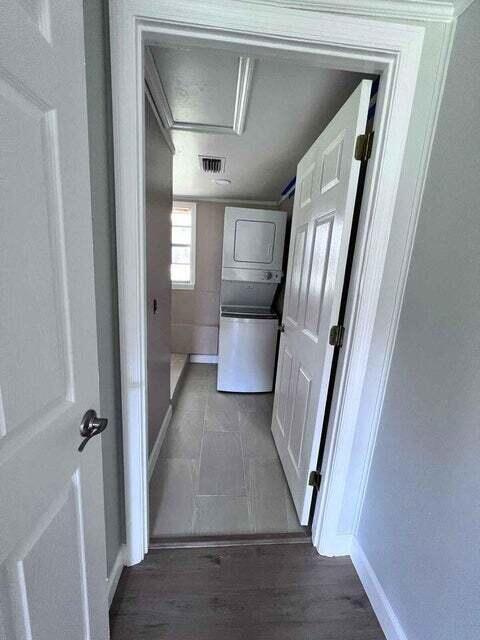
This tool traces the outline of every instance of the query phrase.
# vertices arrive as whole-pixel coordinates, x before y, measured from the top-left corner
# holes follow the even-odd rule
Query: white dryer
[[[225,207],[222,267],[222,289],[225,282],[251,282],[262,283],[269,286],[273,293],[281,280],[287,214],[282,211],[277,211],[254,209],[247,209],[236,207]]]

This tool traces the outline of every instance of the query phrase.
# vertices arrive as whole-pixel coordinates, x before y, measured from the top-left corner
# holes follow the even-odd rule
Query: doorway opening
[[[412,192],[412,208],[403,207],[395,219],[395,228],[406,236],[389,249],[388,239],[392,228],[405,148],[425,32],[420,27],[339,15],[313,14],[282,7],[261,7],[254,14],[244,7],[229,5],[220,14],[212,2],[208,11],[192,2],[186,7],[151,5],[147,16],[138,2],[128,6],[113,4],[111,14],[112,70],[113,82],[121,358],[127,537],[126,562],[131,565],[141,561],[148,548],[148,476],[145,243],[144,165],[142,161],[145,148],[144,121],[144,47],[176,44],[181,37],[183,43],[271,58],[281,57],[323,68],[380,76],[375,137],[367,169],[360,227],[347,316],[347,330],[341,354],[338,379],[323,463],[322,478],[312,525],[312,543],[322,555],[344,555],[350,552],[365,491],[394,342],[406,272],[412,244],[412,222],[418,214],[418,204]],[[242,109],[232,121],[222,123],[220,132],[240,130]],[[430,117],[423,130],[428,137],[434,122]],[[357,439],[361,438],[361,450],[352,455]],[[394,256],[386,269],[387,251]]]
[[[287,537],[309,540],[312,496],[306,470],[318,456],[321,431],[314,426],[324,409],[323,377],[329,376],[334,347],[328,346],[328,325],[341,307],[344,316],[343,277],[350,258],[335,246],[349,246],[350,231],[356,224],[353,205],[360,165],[352,165],[356,134],[363,133],[370,106],[372,76],[297,63],[285,57],[261,56],[247,48],[227,51],[178,41],[161,46],[148,46],[145,52],[145,151],[147,288],[147,344],[149,424],[149,534],[153,545],[207,537]],[[354,93],[362,103],[363,121],[353,110],[351,135],[338,114]],[[337,191],[341,209],[351,209],[342,237],[342,219],[335,212]],[[170,379],[168,399],[162,387]],[[302,346],[298,340],[300,334],[308,337]],[[172,256],[168,264],[159,254]],[[164,340],[170,322],[170,340]],[[309,350],[318,361],[309,362]],[[290,247],[290,227],[294,244]]]

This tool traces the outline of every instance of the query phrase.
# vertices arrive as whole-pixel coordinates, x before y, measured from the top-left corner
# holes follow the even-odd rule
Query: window
[[[177,289],[193,289],[195,284],[195,254],[196,232],[196,203],[174,201],[172,212],[171,250],[172,254],[171,263],[171,276],[172,288]]]

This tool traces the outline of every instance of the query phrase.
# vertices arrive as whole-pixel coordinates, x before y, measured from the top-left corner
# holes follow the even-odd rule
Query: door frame
[[[358,238],[355,269],[350,286],[350,301],[345,324],[348,329],[337,372],[336,392],[330,420],[324,458],[322,486],[317,498],[312,529],[312,542],[323,555],[348,555],[356,525],[342,534],[342,504],[351,501],[358,521],[369,472],[401,307],[425,177],[453,33],[450,22],[444,20],[443,40],[435,61],[436,75],[432,91],[432,105],[422,123],[424,139],[417,182],[413,190],[411,207],[395,210],[426,27],[423,23],[395,22],[365,8],[370,17],[345,13],[331,14],[319,3],[313,12],[288,7],[288,2],[257,4],[235,0],[225,0],[219,12],[217,0],[185,0],[181,3],[164,0],[110,0],[110,16],[119,300],[126,524],[126,564],[140,563],[148,549],[148,487],[145,240],[144,168],[144,45],[189,38],[210,46],[227,48],[252,47],[267,56],[270,52],[332,68],[382,74],[377,99],[373,152],[367,170],[361,215],[364,222]],[[350,463],[359,432],[366,442],[361,455],[361,469],[353,486],[350,482]],[[389,248],[390,233],[395,215],[404,235]],[[366,378],[370,392],[366,403],[362,394]]]

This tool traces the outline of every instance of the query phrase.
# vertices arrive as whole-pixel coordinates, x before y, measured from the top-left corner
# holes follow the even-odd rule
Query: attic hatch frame
[[[164,0],[110,0],[110,15],[118,270],[126,524],[125,565],[140,563],[147,551],[149,539],[148,508],[145,217],[144,192],[144,52],[146,46],[183,42],[265,56],[274,55],[319,66],[381,75],[377,104],[373,151],[367,170],[357,248],[346,319],[347,333],[340,359],[322,470],[322,486],[318,495],[312,529],[312,543],[322,555],[347,555],[353,551],[376,438],[430,152],[453,32],[452,23],[444,20],[434,56],[435,76],[429,89],[431,105],[421,123],[422,145],[416,175],[421,177],[412,181],[410,203],[395,211],[403,163],[426,27],[420,24],[394,22],[390,16],[365,9],[373,18],[345,12],[336,14],[328,13],[328,5],[307,12],[286,6],[224,0],[221,12],[215,0],[185,0],[181,3]],[[349,530],[345,531],[343,506],[349,502],[352,514]],[[395,213],[397,235],[387,259],[387,249]],[[362,457],[355,477],[350,468],[353,452]],[[358,449],[358,438],[365,444]]]

